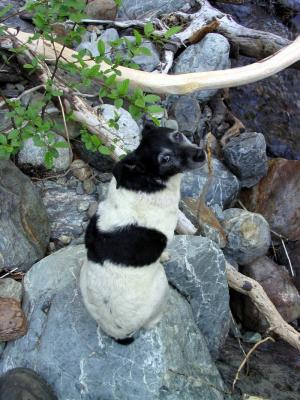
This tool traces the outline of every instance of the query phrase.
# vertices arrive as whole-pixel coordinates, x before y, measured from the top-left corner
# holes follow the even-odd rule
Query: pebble
[[[77,209],[78,207],[78,211],[83,211],[81,212],[87,211],[90,205],[91,204],[87,201],[83,201],[79,203]]]

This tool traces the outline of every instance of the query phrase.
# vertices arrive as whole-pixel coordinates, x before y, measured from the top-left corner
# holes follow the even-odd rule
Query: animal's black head
[[[152,125],[147,125],[143,130],[141,142],[137,149],[116,164],[113,173],[117,181],[117,187],[121,186],[133,190],[139,190],[147,192],[152,192],[164,188],[166,182],[170,177],[188,170],[198,168],[205,162],[205,152],[200,148],[190,142],[182,133],[166,128],[156,127]]]

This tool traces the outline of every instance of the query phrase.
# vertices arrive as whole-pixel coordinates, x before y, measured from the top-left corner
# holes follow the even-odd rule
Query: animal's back
[[[92,316],[98,323],[104,332],[113,337],[119,339],[129,336],[142,327],[149,327],[160,318],[165,304],[168,291],[168,284],[163,267],[159,262],[154,263],[148,266],[140,267],[126,267],[113,264],[107,261],[102,265],[86,260],[81,270],[80,283],[82,293],[85,305]]]

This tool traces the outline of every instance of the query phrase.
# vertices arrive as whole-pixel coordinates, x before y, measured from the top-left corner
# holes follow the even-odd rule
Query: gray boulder
[[[180,55],[177,60],[174,71],[176,74],[197,72],[201,72],[225,69],[230,67],[229,55],[230,47],[228,40],[222,35],[214,33],[209,33],[198,43],[187,47]],[[194,93],[193,96],[201,102],[206,102],[217,93],[217,90],[202,90]]]
[[[208,188],[206,196],[206,203],[209,207],[218,204],[221,208],[228,207],[234,202],[238,194],[240,186],[239,181],[236,176],[231,173],[219,160],[213,158],[212,165],[213,171],[211,181]],[[208,178],[208,169],[207,164],[202,167],[185,173],[182,180],[181,191],[182,198],[198,198],[206,183]]]
[[[5,279],[0,279],[0,298],[9,298],[14,299],[20,302],[21,302],[22,296],[22,283],[15,280],[11,278],[3,278]]]
[[[30,138],[24,142],[22,147],[18,154],[18,162],[21,166],[25,164],[29,164],[36,167],[40,167],[44,165],[45,154],[47,150],[46,147],[42,147],[35,145],[33,140],[34,139]],[[57,172],[64,171],[68,169],[71,163],[72,159],[72,151],[67,147],[65,148],[58,148],[58,157],[54,158],[54,162],[52,170]],[[67,143],[66,139],[54,133],[56,137],[54,142],[64,142],[66,145]]]
[[[175,400],[220,400],[224,398],[222,380],[211,359],[204,340],[193,319],[192,311],[187,301],[175,291],[171,290],[167,312],[160,324],[154,329],[141,332],[132,344],[125,346],[119,345],[110,338],[101,333],[95,322],[88,314],[82,303],[78,287],[78,275],[85,253],[84,246],[76,246],[59,251],[37,263],[26,276],[24,282],[25,292],[24,309],[30,322],[27,336],[10,343],[5,348],[0,366],[0,374],[15,367],[30,367],[42,375],[54,389],[61,400],[109,399],[144,400],[162,399]]]
[[[51,230],[51,240],[56,240],[63,236],[67,236],[71,238],[78,238],[83,232],[86,227],[88,218],[87,213],[89,206],[97,200],[97,195],[95,194],[89,195],[83,192],[79,194],[77,189],[79,184],[81,184],[76,178],[72,177],[71,179],[58,182],[49,180],[37,182],[36,185],[40,190],[49,218]]]
[[[47,213],[40,196],[38,192],[28,177],[23,174],[11,161],[0,160],[0,197],[1,201],[0,224],[0,270],[3,268],[11,269],[18,268],[22,271],[27,271],[36,261],[44,256],[49,240],[49,226]]]
[[[191,236],[179,235],[174,238],[169,247],[168,250],[171,255],[171,259],[165,263],[165,269],[169,282],[178,289],[178,291],[186,297],[191,305],[196,323],[203,334],[208,344],[208,347],[213,358],[217,358],[220,349],[224,343],[228,333],[230,322],[229,297],[228,288],[225,271],[225,259],[223,253],[214,242],[207,238],[199,236]]]
[[[246,132],[230,139],[223,149],[224,159],[230,169],[239,179],[242,187],[246,187],[248,188],[253,186],[260,181],[260,179],[266,175],[268,170],[265,139],[263,134],[254,132]]]
[[[224,250],[224,253],[235,260],[238,264],[243,265],[251,263],[258,258],[266,254],[271,243],[270,231],[269,224],[262,215],[250,212],[237,208],[232,208],[224,211],[224,218],[222,224],[227,233],[227,244]]]
[[[149,17],[148,18],[166,13],[171,13],[183,9],[185,10],[196,4],[194,0],[190,0],[186,1],[182,0],[147,0],[141,1],[123,0],[121,6],[118,11],[118,18],[123,19],[141,19],[145,17]]]

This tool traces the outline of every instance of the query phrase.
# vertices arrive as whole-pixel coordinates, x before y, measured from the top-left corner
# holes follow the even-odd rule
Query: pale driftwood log
[[[259,311],[265,318],[269,324],[268,333],[272,332],[281,338],[299,351],[300,351],[300,333],[298,332],[282,318],[274,305],[269,298],[261,285],[255,280],[240,273],[230,264],[226,261],[226,274],[229,287],[245,295],[249,296]],[[193,228],[196,229],[183,213],[180,211],[178,220],[179,230],[181,234],[192,234]],[[188,225],[188,229],[183,228]]]
[[[121,73],[119,80],[129,79],[132,87],[138,87],[148,92],[163,94],[183,94],[190,93],[197,90],[212,89],[217,89],[238,86],[260,80],[271,76],[293,64],[300,59],[300,35],[296,40],[289,45],[268,58],[262,61],[242,67],[224,70],[173,75],[157,74],[135,70],[123,67],[118,68]],[[28,46],[33,52],[45,57],[45,61],[54,62],[56,58],[54,54],[59,54],[62,49],[62,45],[55,43],[55,50],[50,42],[40,40],[31,42]],[[8,29],[8,31],[16,37],[24,45],[32,35],[25,32]],[[63,56],[62,61],[73,61],[76,52],[66,47],[63,51]],[[85,63],[89,66],[95,65],[95,62],[87,59]],[[104,63],[100,65],[101,69],[107,69],[108,65]]]

